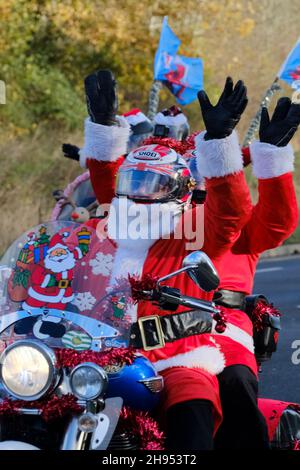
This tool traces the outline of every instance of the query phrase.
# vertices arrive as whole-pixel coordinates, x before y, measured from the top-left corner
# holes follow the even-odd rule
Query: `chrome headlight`
[[[91,400],[99,397],[104,394],[107,387],[108,379],[107,375],[103,368],[93,363],[87,362],[77,365],[72,371],[70,377],[70,383],[73,394],[78,398],[84,400]]]
[[[55,366],[55,354],[50,348],[39,342],[28,340],[19,341],[7,347],[1,356],[0,360],[1,366],[1,380],[6,390],[13,396],[20,399],[29,401],[38,399],[44,395],[56,382],[58,378],[58,371]]]

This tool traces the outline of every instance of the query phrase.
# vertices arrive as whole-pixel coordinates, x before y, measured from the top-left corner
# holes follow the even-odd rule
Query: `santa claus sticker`
[[[38,308],[44,311],[59,310],[65,310],[74,299],[74,294],[72,284],[76,263],[88,253],[91,233],[87,228],[83,227],[76,232],[77,242],[75,247],[65,241],[71,236],[71,230],[58,233],[54,233],[52,237],[48,235],[46,227],[42,226],[37,234],[31,231],[27,236],[27,241],[20,251],[14,272],[9,282],[9,293],[12,301],[22,301],[22,309],[29,313]],[[38,320],[32,327],[36,337],[42,338],[48,335],[56,337],[64,336],[65,330],[59,317],[52,317],[48,314],[47,321]],[[17,332],[25,332],[30,323],[35,322],[32,318],[17,327]]]
[[[130,296],[129,282],[127,278],[116,278],[112,283],[111,278],[114,265],[116,245],[107,237],[100,245],[96,232],[93,228],[82,225],[55,222],[40,226],[22,235],[7,252],[5,263],[11,267],[7,287],[6,305],[0,308],[1,315],[14,312],[18,320],[14,325],[12,335],[28,336],[44,340],[52,346],[72,348],[76,350],[95,349],[110,347],[117,341],[126,345],[130,325],[136,309]],[[5,282],[2,287],[5,292]]]

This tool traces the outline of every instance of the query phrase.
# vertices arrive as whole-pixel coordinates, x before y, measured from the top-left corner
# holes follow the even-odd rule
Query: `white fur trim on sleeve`
[[[117,160],[122,155],[126,153],[127,149],[127,144],[130,132],[130,126],[124,117],[118,115],[117,120],[118,125],[110,126],[106,126],[94,123],[88,117],[85,121],[85,142],[83,147],[80,151],[80,165],[85,168],[87,159],[93,159],[99,161],[106,161],[112,162]]]
[[[176,355],[167,359],[161,360],[154,362],[155,369],[159,372],[168,368],[173,367],[181,367],[200,368],[213,375],[216,375],[222,372],[225,366],[225,358],[223,354],[217,347],[205,346],[201,346],[197,348],[186,353]]]
[[[233,131],[231,135],[225,138],[221,139],[204,140],[204,136],[206,132],[202,132],[197,135],[195,139],[196,146],[197,166],[198,171],[201,177],[211,178],[224,176],[240,172],[243,168],[243,161],[236,131]]]
[[[250,146],[250,151],[253,169],[253,173],[257,178],[262,179],[277,177],[294,170],[294,154],[292,146],[289,144],[283,147],[278,147],[274,145],[257,141],[254,141]]]

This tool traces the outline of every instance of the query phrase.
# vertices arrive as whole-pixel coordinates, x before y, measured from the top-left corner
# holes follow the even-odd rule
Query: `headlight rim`
[[[61,376],[60,370],[57,366],[57,362],[55,352],[49,347],[43,343],[37,340],[29,339],[25,339],[23,340],[19,340],[8,346],[5,349],[0,356],[0,380],[4,388],[13,398],[29,402],[31,401],[35,401],[45,396],[51,392],[55,388],[58,383]],[[34,348],[40,352],[46,360],[49,366],[49,373],[47,381],[45,385],[41,391],[33,395],[28,396],[20,395],[14,392],[7,386],[5,381],[3,377],[3,362],[8,353],[13,349],[20,347],[21,346],[25,346]]]
[[[95,400],[101,397],[103,397],[108,386],[108,376],[104,369],[100,366],[99,365],[92,362],[86,361],[88,362],[83,362],[75,366],[71,371],[69,377],[69,381],[72,394],[75,395],[78,400],[83,401],[88,401]],[[90,367],[97,371],[103,380],[104,385],[103,388],[100,393],[97,393],[97,395],[94,395],[88,398],[87,398],[83,396],[78,393],[73,385],[73,379],[75,372],[79,369],[84,367]]]

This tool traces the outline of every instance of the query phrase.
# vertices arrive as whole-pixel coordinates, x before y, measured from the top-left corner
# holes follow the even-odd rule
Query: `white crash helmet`
[[[126,197],[137,202],[162,202],[171,201],[185,202],[191,193],[195,183],[190,171],[184,159],[175,150],[159,144],[153,144],[140,147],[129,153],[125,161],[120,167],[118,171],[116,185],[116,195],[119,197]]]

